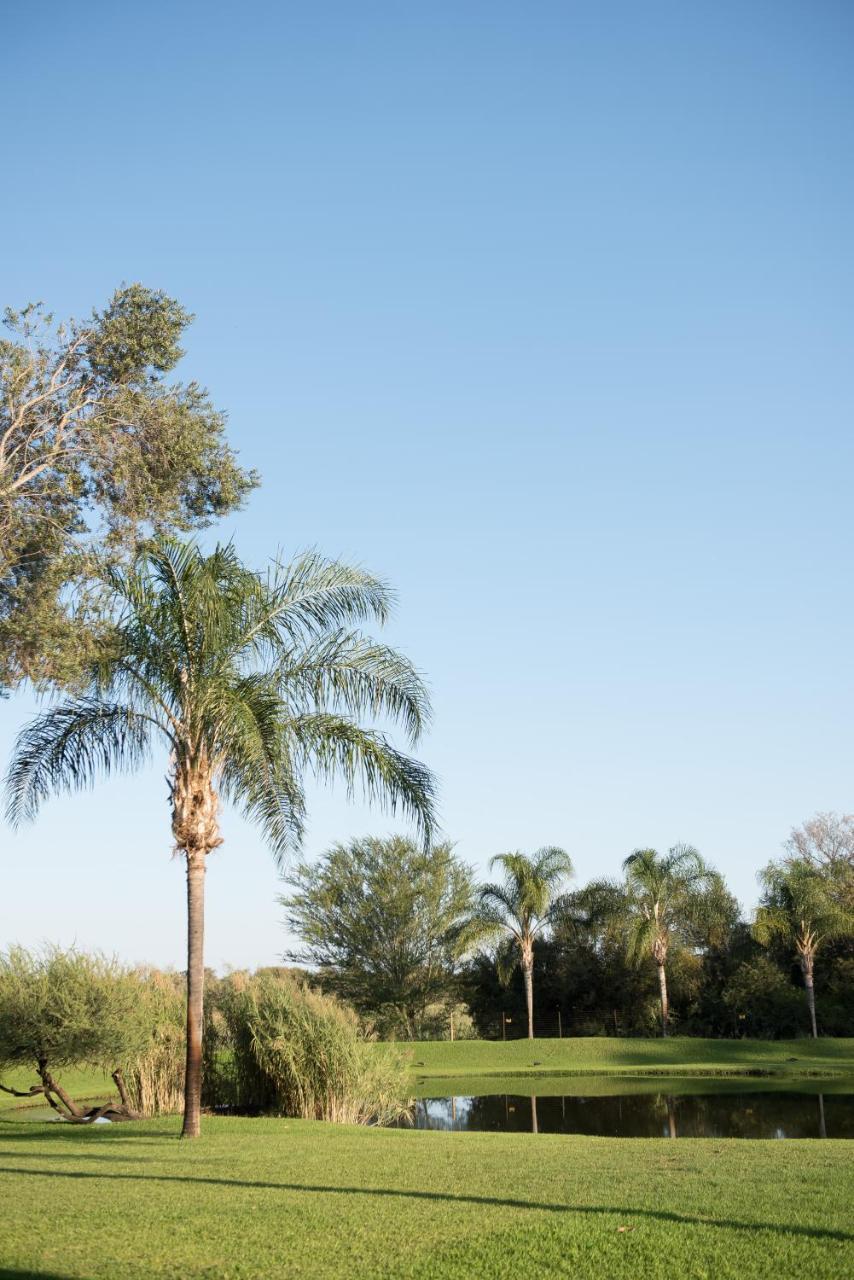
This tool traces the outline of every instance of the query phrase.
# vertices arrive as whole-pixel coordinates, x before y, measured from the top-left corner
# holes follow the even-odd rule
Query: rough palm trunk
[[[521,968],[522,966],[527,1007],[528,1027],[528,1039],[534,1039],[533,1020],[533,953],[523,952]]]
[[[197,852],[187,856],[188,951],[187,960],[187,1015],[184,1119],[182,1137],[198,1137],[200,1133],[201,1076],[204,978],[204,893],[205,855]]]
[[[185,760],[177,767],[172,787],[172,826],[177,850],[183,852],[186,858],[188,921],[187,986],[187,1030],[183,1137],[194,1138],[200,1136],[204,969],[204,882],[207,854],[222,843],[218,827],[218,797],[213,785],[212,772],[205,749],[193,760]]]
[[[665,966],[663,962],[658,962],[658,973],[660,993],[662,1025],[662,1033],[663,1037],[667,1037],[668,1033],[669,1015],[669,1004]]]
[[[812,957],[808,955],[803,957],[802,964],[807,1002],[810,1016],[812,1038],[818,1038],[815,1004],[813,966]]]

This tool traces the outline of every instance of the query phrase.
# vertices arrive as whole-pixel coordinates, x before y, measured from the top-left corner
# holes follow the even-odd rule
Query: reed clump
[[[125,1067],[125,1079],[137,1110],[145,1117],[181,1112],[184,1104],[185,1022],[184,979],[179,975],[152,969],[141,971],[141,992],[148,1034],[144,1046]]]
[[[314,990],[288,974],[263,973],[254,975],[235,974],[219,984],[209,1025],[208,1082],[207,1097],[238,1109],[271,1111],[287,1116],[353,1124],[387,1124],[409,1115],[407,1072],[402,1056],[392,1047],[370,1043],[355,1013],[333,997]]]

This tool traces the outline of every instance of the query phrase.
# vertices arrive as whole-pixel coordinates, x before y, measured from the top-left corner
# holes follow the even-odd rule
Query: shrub
[[[0,956],[0,1067],[29,1066],[40,1081],[29,1089],[32,1095],[41,1094],[58,1111],[70,1119],[91,1119],[95,1112],[87,1112],[71,1099],[53,1073],[82,1063],[110,1071],[126,1105],[128,1101],[120,1068],[142,1050],[147,1038],[141,976],[105,956],[49,947],[38,953],[14,946]],[[112,1109],[118,1119],[121,1108]]]
[[[330,996],[311,989],[288,976],[236,974],[219,985],[209,1033],[212,1041],[207,1056],[212,1072],[206,1092],[208,1101],[216,1100],[243,1109],[273,1110],[283,1115],[345,1123],[388,1123],[408,1114],[407,1073],[401,1056],[391,1047],[368,1042],[355,1013]]]
[[[755,959],[741,963],[723,993],[723,1003],[731,1012],[737,1034],[760,1038],[790,1037],[799,1035],[803,1029],[802,997],[772,960],[767,955],[759,955]]]

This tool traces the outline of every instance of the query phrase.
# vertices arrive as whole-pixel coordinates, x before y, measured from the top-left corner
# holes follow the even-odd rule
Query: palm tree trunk
[[[663,963],[658,963],[658,972],[660,992],[662,1024],[662,1033],[663,1037],[667,1037],[668,1033],[669,1011],[669,1003],[665,967]]]
[[[187,853],[188,954],[187,959],[187,1001],[185,1099],[182,1137],[195,1138],[200,1137],[200,1118],[204,969],[204,896],[205,854],[200,852]]]
[[[523,963],[523,971],[528,1020],[528,1039],[534,1039],[533,1022],[533,963]]]
[[[812,1037],[818,1039],[815,1003],[813,968],[812,958],[808,956],[804,958],[803,969],[807,1002],[810,1015]]]

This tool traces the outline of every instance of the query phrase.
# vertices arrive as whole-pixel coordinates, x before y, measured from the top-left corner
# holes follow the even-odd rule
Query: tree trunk
[[[67,1109],[70,1117],[78,1119],[83,1117],[84,1111],[53,1078],[48,1068],[46,1060],[40,1059],[38,1069],[38,1073],[45,1089],[45,1095],[49,1103],[54,1106],[51,1093],[55,1095]]]
[[[204,897],[205,853],[197,851],[187,854],[188,954],[187,961],[187,1015],[185,1089],[185,1101],[182,1137],[195,1138],[200,1137],[200,1119],[204,969]]]
[[[803,969],[807,1002],[810,1015],[812,1037],[818,1039],[815,1005],[813,967],[812,957],[806,956],[803,961]]]
[[[667,1037],[668,1033],[669,1011],[669,1005],[665,966],[663,963],[658,963],[658,972],[660,992],[662,1024],[662,1033],[663,1037]]]
[[[523,960],[523,971],[528,1020],[528,1039],[534,1039],[533,1022],[533,965],[532,961]]]
[[[132,1101],[128,1092],[121,1068],[117,1068],[112,1074],[112,1078],[118,1090],[123,1107],[130,1113],[134,1111]]]

